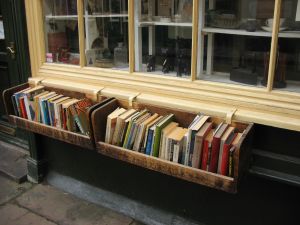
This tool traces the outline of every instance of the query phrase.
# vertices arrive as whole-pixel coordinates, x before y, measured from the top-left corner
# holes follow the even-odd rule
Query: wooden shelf
[[[145,26],[167,26],[184,27],[192,27],[192,23],[186,22],[168,22],[152,21],[148,21],[146,22],[140,22],[139,21],[138,26],[142,27]]]
[[[202,33],[212,33],[225,34],[238,35],[247,36],[266,37],[272,37],[272,33],[270,32],[260,30],[253,32],[249,32],[245,30],[235,29],[230,29],[216,28],[206,27],[202,29]],[[279,33],[279,37],[284,38],[300,38],[300,31],[283,31]]]
[[[223,176],[219,174],[209,172],[165,160],[120,147],[104,143],[106,128],[106,120],[107,116],[118,107],[129,108],[125,101],[115,101],[107,105],[105,110],[103,109],[100,111],[95,110],[93,113],[92,118],[93,129],[97,152],[106,156],[161,173],[191,182],[231,193],[236,193],[238,189],[238,183],[243,174],[244,170],[248,168],[251,151],[251,145],[253,134],[253,124],[246,124],[237,122],[233,122],[231,125],[236,127],[241,132],[243,132],[243,136],[239,146],[234,154],[234,176],[232,177]],[[175,114],[175,119],[182,127],[187,127],[194,118],[196,114],[184,111],[167,108],[164,108],[152,105],[134,102],[133,108],[140,110],[146,108],[152,112],[164,115],[171,113]],[[219,123],[223,120],[216,118],[212,118],[212,121]]]
[[[78,15],[59,15],[55,16],[49,15],[47,15],[45,16],[46,20],[78,20]]]
[[[32,121],[22,118],[15,116],[10,115],[9,119],[11,123],[12,123],[21,129],[35,133],[55,139],[71,144],[85,148],[90,150],[94,149],[94,144],[93,140],[89,137],[81,134],[68,131],[43,124],[38,122]]]
[[[26,83],[21,85],[8,89],[3,92],[3,97],[6,110],[8,117],[10,122],[15,125],[19,128],[55,139],[71,144],[79,146],[88,149],[94,149],[94,140],[87,136],[83,135],[79,133],[76,133],[50,126],[37,122],[15,116],[13,106],[11,100],[11,96],[15,93],[30,86]],[[75,98],[83,98],[87,96],[82,93],[69,91],[53,88],[45,87],[45,90],[54,91],[57,93],[61,94]]]

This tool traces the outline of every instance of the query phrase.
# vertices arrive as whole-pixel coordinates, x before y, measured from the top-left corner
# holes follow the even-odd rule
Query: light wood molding
[[[41,84],[42,80],[44,80],[44,78],[40,77],[32,77],[28,79],[28,82],[30,86],[37,86],[37,85]]]
[[[133,73],[135,69],[135,58],[134,54],[135,42],[135,38],[134,19],[134,0],[128,0],[128,36],[129,44],[128,42],[129,50],[129,73]]]
[[[198,12],[199,6],[199,1],[197,0],[193,0],[193,15],[192,19],[193,23],[192,32],[192,45],[191,64],[191,79],[192,81],[196,80],[197,74],[197,64],[198,46],[198,36],[199,18],[199,10]]]
[[[78,26],[79,44],[80,62],[80,66],[83,67],[86,65],[85,48],[85,41],[84,20],[84,0],[77,0],[78,19]]]
[[[268,80],[267,87],[268,91],[271,91],[273,88],[274,76],[275,78],[276,63],[278,47],[278,41],[279,25],[281,13],[281,0],[275,0],[274,19],[272,34],[271,49],[270,54],[269,67]]]

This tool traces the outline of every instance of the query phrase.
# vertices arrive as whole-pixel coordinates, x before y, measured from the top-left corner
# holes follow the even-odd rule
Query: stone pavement
[[[44,183],[36,185],[26,182],[22,184],[19,184],[1,175],[0,176],[0,225],[103,225],[140,225],[142,224],[128,217],[108,209],[88,202],[80,199],[70,194],[61,191]]]

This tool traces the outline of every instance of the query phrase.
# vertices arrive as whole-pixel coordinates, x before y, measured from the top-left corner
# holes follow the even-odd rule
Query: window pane
[[[204,21],[199,25],[202,32],[200,39],[200,46],[199,50],[202,51],[198,60],[198,69],[199,79],[243,85],[249,85],[263,87],[267,85],[269,55],[271,43],[273,14],[274,14],[274,0],[218,0],[216,1],[210,0],[208,1],[203,1],[204,6],[200,6]]]
[[[278,52],[276,62],[276,71],[274,77],[274,81],[273,88],[276,89],[283,89],[283,90],[300,92],[300,28],[300,1],[294,0],[283,0],[282,3],[281,18],[280,22],[278,46]]]
[[[170,76],[185,77],[189,77],[191,70],[191,57],[192,35],[192,15],[193,7],[192,0],[164,0],[160,1],[156,0],[135,0],[135,7],[136,10],[135,15],[135,66],[136,71],[139,71]]]
[[[45,29],[46,51],[46,62],[52,63],[79,64],[79,48],[78,27],[77,4],[77,0],[44,0],[44,13]]]
[[[87,66],[124,70],[128,71],[129,66],[128,59],[128,0],[85,0],[85,13],[86,57]]]

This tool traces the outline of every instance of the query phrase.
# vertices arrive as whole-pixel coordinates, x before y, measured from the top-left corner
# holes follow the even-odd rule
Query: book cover
[[[159,158],[166,159],[167,159],[166,148],[166,143],[167,135],[168,135],[177,127],[178,127],[179,124],[175,122],[171,122],[171,123],[167,125],[163,130],[162,128],[161,137],[161,141],[159,153]]]
[[[85,98],[80,100],[74,104],[70,106],[70,112],[71,112],[76,124],[79,129],[80,132],[84,135],[90,136],[90,129],[88,120],[87,115],[87,110],[92,106],[92,102],[88,99]]]
[[[21,111],[22,118],[27,119],[28,119],[25,106],[24,99],[26,97],[23,96],[19,98],[20,111]]]
[[[71,98],[69,97],[62,97],[64,98],[60,98],[54,101],[53,102],[54,118],[54,122],[53,120],[54,125],[52,125],[58,128],[61,128],[61,122],[60,117],[59,104],[60,104],[69,99]]]
[[[41,122],[41,111],[39,105],[39,98],[43,96],[44,96],[49,93],[49,91],[45,91],[35,96],[34,97],[34,106],[36,115],[35,116],[35,121],[37,122]]]
[[[142,142],[144,138],[145,134],[145,131],[148,124],[149,124],[157,118],[158,118],[159,115],[156,113],[155,113],[140,124],[138,130],[138,134],[134,143],[133,150],[138,151],[142,150],[141,149]]]
[[[23,96],[23,92],[32,88],[29,88],[31,87],[24,89],[13,94],[11,98],[12,98],[13,108],[14,106],[14,111],[16,116],[22,117],[21,109],[20,106],[19,101],[20,103],[19,98]]]
[[[203,149],[201,164],[201,169],[203,170],[207,170],[209,163],[208,165],[209,161],[209,153],[211,145],[213,139],[213,135],[214,131],[212,128],[204,139],[203,145]]]
[[[233,127],[228,127],[228,128],[225,132],[221,138],[220,147],[218,163],[218,166],[217,173],[221,174],[221,166],[223,153],[224,149],[224,145],[227,140],[231,135],[231,134],[235,132],[235,128]]]
[[[107,118],[107,122],[106,131],[105,142],[111,144],[113,135],[115,128],[117,120],[117,117],[124,113],[127,110],[123,108],[118,108],[110,114]]]
[[[193,154],[192,159],[192,167],[196,168],[200,168],[202,155],[203,143],[204,139],[212,128],[212,122],[206,122],[197,133],[195,136],[195,142]]]
[[[120,135],[120,142],[118,142],[118,146],[123,146],[125,142],[127,131],[130,121],[132,121],[132,117],[133,118],[139,114],[141,112],[136,112],[133,114],[125,120],[125,122],[121,130]]]
[[[27,115],[28,115],[28,119],[34,121],[36,120],[36,114],[35,109],[34,98],[35,96],[40,94],[40,93],[44,92],[44,86],[38,86],[36,87],[35,87],[23,92],[25,96],[24,101],[26,109]]]
[[[223,146],[222,156],[221,159],[220,174],[224,175],[226,176],[228,172],[229,158],[230,152],[231,146],[232,148],[232,143],[237,135],[237,133],[232,132],[225,142]]]
[[[218,163],[220,147],[220,143],[222,135],[224,134],[227,129],[229,125],[225,123],[223,123],[215,132],[213,136],[212,147],[211,151],[211,155],[209,167],[209,171],[215,173],[217,172]]]
[[[155,128],[155,131],[153,143],[153,149],[152,156],[157,157],[159,156],[159,151],[161,135],[161,130],[167,126],[167,125],[173,121],[175,117],[174,114],[168,114],[163,120],[159,122]]]
[[[47,102],[48,106],[48,111],[50,123],[51,126],[54,126],[55,115],[54,114],[54,108],[53,101],[54,101],[63,97],[63,95],[58,95],[54,97],[49,99]]]
[[[164,116],[160,116],[158,117],[146,126],[145,132],[144,139],[142,143],[141,152],[146,154],[147,143],[148,139],[148,134],[151,127],[159,122],[163,117]]]
[[[43,101],[55,96],[57,94],[54,92],[49,92],[49,93],[38,98],[38,100],[41,116],[41,122],[45,124],[46,124],[45,116],[46,116],[45,110],[44,106]]]

